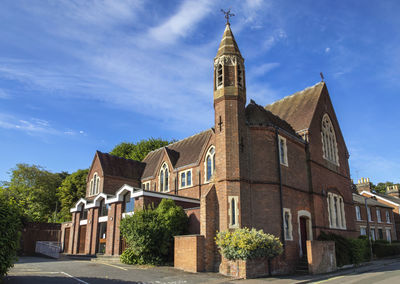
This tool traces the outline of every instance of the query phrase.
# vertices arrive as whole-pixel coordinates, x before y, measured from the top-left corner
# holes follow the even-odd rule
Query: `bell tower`
[[[219,210],[219,230],[234,229],[248,225],[246,214],[241,205],[245,203],[243,199],[246,194],[243,194],[247,185],[247,157],[246,152],[247,130],[245,122],[246,87],[244,61],[232,32],[229,22],[227,21],[223,36],[216,56],[214,60],[214,90],[213,94],[215,115],[215,135],[216,157],[216,166],[215,185],[218,198]]]

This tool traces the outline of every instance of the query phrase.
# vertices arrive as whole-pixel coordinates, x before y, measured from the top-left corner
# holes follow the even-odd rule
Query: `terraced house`
[[[280,237],[284,245],[284,253],[270,264],[273,273],[287,273],[293,271],[301,260],[307,255],[306,241],[316,239],[321,231],[332,232],[345,236],[357,236],[348,159],[349,155],[325,82],[321,82],[264,107],[251,100],[247,106],[246,76],[244,60],[228,23],[225,28],[213,65],[214,80],[210,95],[213,100],[215,124],[207,130],[149,153],[143,161],[127,160],[96,151],[88,177],[86,198],[81,200],[71,209],[73,222],[63,225],[65,251],[69,253],[119,255],[124,247],[119,231],[120,220],[151,203],[157,204],[164,198],[173,199],[185,209],[190,219],[191,236],[176,238],[175,255],[175,266],[191,271],[219,271],[227,274],[228,265],[220,256],[216,248],[214,239],[216,231],[231,230],[242,227],[257,228]]]

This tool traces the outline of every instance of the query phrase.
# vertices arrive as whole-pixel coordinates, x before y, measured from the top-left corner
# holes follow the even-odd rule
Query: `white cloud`
[[[1,89],[0,90],[0,99],[8,99],[10,97],[8,93],[5,91]]]
[[[266,63],[259,66],[253,67],[253,68],[249,70],[249,74],[247,75],[254,76],[261,76],[270,71],[280,66],[280,63],[274,62],[272,63]]]
[[[325,48],[325,53],[329,53],[331,49],[332,48],[329,47]]]

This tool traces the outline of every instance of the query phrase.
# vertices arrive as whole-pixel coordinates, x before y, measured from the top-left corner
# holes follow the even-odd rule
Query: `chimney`
[[[358,194],[359,193],[363,192],[361,191],[366,191],[371,192],[371,185],[370,178],[361,178],[357,181],[359,182],[356,184]]]

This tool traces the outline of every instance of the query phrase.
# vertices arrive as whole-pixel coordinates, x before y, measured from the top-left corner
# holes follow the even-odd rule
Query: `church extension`
[[[246,77],[244,62],[228,22],[214,61],[214,74],[213,97],[215,126],[209,129],[151,152],[141,162],[117,157],[96,151],[88,176],[86,198],[79,200],[71,210],[72,222],[63,224],[63,246],[66,253],[91,255],[103,253],[107,255],[120,255],[124,247],[119,228],[121,219],[152,203],[156,205],[164,198],[171,199],[184,208],[190,218],[190,233],[198,237],[191,245],[197,248],[197,271],[223,271],[223,262],[216,248],[214,239],[216,231],[231,230],[244,227],[260,229],[279,237],[284,245],[284,253],[271,264],[274,273],[291,273],[306,254],[306,241],[316,239],[322,231],[331,232],[347,237],[356,237],[351,181],[348,161],[349,155],[325,82],[321,82],[264,107],[252,101],[246,107]],[[175,257],[186,258],[193,257],[178,250],[188,249],[176,247]]]

